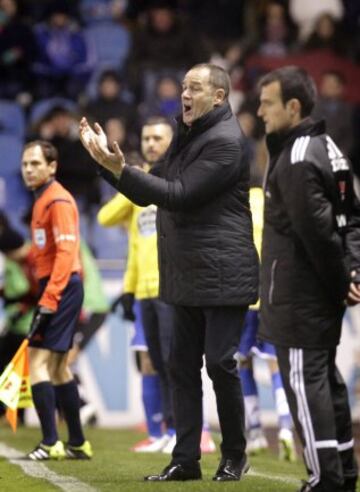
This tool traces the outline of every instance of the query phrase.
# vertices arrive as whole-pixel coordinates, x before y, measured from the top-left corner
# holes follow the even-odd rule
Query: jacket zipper
[[[271,271],[271,276],[269,292],[269,304],[273,304],[273,295],[275,284],[275,272],[277,263],[277,259],[276,259],[272,262]]]

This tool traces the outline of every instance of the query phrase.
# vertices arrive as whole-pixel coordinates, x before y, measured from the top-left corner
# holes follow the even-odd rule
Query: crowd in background
[[[255,183],[261,183],[266,161],[262,127],[256,116],[257,104],[256,84],[260,76],[270,69],[287,64],[301,65],[313,75],[318,85],[320,97],[313,116],[326,118],[329,132],[341,149],[351,157],[356,174],[360,175],[360,96],[357,89],[360,84],[360,31],[359,27],[360,7],[358,0],[256,0],[252,1],[238,0],[95,0],[0,0],[0,206],[14,215],[15,223],[32,202],[19,177],[20,152],[24,141],[43,137],[56,145],[60,152],[58,179],[76,196],[82,216],[84,234],[99,257],[103,251],[97,251],[92,231],[96,210],[112,193],[97,177],[94,166],[86,165],[90,158],[80,143],[77,130],[80,116],[85,115],[92,121],[97,121],[104,127],[110,141],[118,141],[130,161],[139,159],[139,134],[142,123],[151,115],[164,116],[172,121],[180,111],[181,81],[187,69],[198,62],[211,61],[227,69],[231,77],[232,91],[230,102],[247,136],[252,159],[252,178]]]

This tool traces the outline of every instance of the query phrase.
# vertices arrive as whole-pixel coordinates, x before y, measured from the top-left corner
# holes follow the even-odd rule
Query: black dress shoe
[[[237,460],[226,458],[222,458],[219,465],[218,469],[213,479],[215,481],[236,481],[240,480],[245,473],[249,470],[250,466],[247,461],[246,456],[241,460]]]
[[[198,464],[191,467],[186,466],[179,464],[170,464],[159,474],[155,475],[151,475],[144,477],[144,481],[175,481],[198,480],[202,478],[200,466]]]

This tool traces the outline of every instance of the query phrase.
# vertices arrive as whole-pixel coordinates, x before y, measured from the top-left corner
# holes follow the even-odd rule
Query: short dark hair
[[[24,147],[24,151],[25,150],[29,148],[37,146],[41,147],[44,157],[48,164],[49,164],[54,161],[58,161],[58,152],[54,145],[47,141],[43,140],[36,140],[28,142]]]
[[[153,116],[149,117],[144,121],[143,126],[150,126],[159,125],[161,124],[169,126],[171,129],[172,127],[172,126],[167,118],[166,118],[162,116]]]
[[[191,70],[205,68],[209,70],[209,81],[212,86],[216,89],[223,89],[225,93],[225,99],[227,99],[229,95],[230,91],[230,79],[228,73],[221,67],[217,65],[209,63],[201,63],[203,64],[198,64],[192,67]]]
[[[121,78],[119,74],[116,70],[109,69],[105,69],[100,75],[98,79],[98,85],[100,85],[105,81],[109,79],[116,82],[117,84],[121,84]]]
[[[301,117],[305,117],[310,115],[314,106],[317,94],[316,86],[311,76],[302,68],[295,66],[285,66],[274,70],[263,76],[258,83],[259,89],[274,82],[279,82],[281,90],[281,97],[284,104],[292,99],[298,99],[301,106]]]

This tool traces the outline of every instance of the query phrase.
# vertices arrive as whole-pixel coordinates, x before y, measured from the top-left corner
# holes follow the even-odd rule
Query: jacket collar
[[[51,180],[50,180],[46,183],[42,185],[33,192],[36,200],[37,199],[51,186],[51,185],[55,180],[53,177]]]
[[[276,155],[280,152],[286,147],[291,145],[298,137],[303,136],[314,136],[323,134],[326,130],[325,122],[322,120],[314,122],[309,116],[303,120],[296,126],[285,132],[274,133],[270,134],[266,137],[266,141],[270,156]]]
[[[213,126],[220,121],[228,119],[232,116],[232,111],[230,106],[228,102],[224,102],[222,105],[218,106],[195,121],[190,128],[183,123],[181,114],[176,118],[178,130],[177,133],[177,146],[182,146],[186,144],[198,135],[204,132]]]

